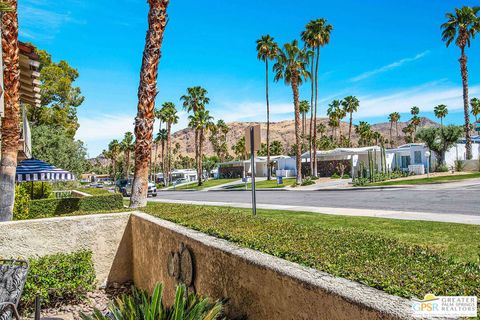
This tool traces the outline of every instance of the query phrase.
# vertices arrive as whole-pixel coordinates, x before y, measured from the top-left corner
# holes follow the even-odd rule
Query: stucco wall
[[[123,282],[131,280],[131,237],[129,223],[130,213],[119,213],[117,214],[107,214],[31,220],[7,222],[0,223],[0,256],[4,258],[26,258],[57,253],[65,253],[77,251],[81,249],[90,249],[93,253],[93,260],[97,276],[98,284],[102,284],[107,279],[112,282]]]
[[[233,318],[246,316],[250,319],[381,319],[408,318],[409,304],[407,300],[389,295],[381,291],[339,278],[252,250],[240,248],[226,241],[212,237],[142,213],[134,213],[131,220],[133,247],[133,278],[136,286],[151,290],[156,282],[163,282],[165,286],[165,295],[166,303],[172,303],[176,281],[168,275],[167,263],[170,252],[177,252],[182,243],[192,252],[194,265],[194,287],[198,293],[214,298],[227,298],[227,314]]]

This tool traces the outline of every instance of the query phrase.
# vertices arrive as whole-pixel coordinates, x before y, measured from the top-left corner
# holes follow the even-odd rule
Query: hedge
[[[95,288],[96,276],[92,259],[92,252],[88,250],[83,250],[72,253],[66,254],[55,254],[29,260],[30,268],[24,290],[21,299],[21,307],[24,313],[32,311],[34,304],[35,298],[38,294],[42,301],[42,309],[62,305],[76,303],[81,301],[86,297],[86,293],[91,291]]]
[[[33,200],[29,202],[29,210],[28,219],[58,216],[78,211],[83,212],[109,211],[123,208],[123,197],[119,194],[110,194],[112,195],[93,196],[89,197],[75,198],[49,199]]]
[[[149,203],[145,211],[151,214],[232,242],[341,277],[353,280],[398,296],[423,298],[426,293],[433,293],[437,295],[461,295],[480,296],[480,262],[460,262],[446,256],[442,252],[423,246],[408,244],[392,238],[359,229],[329,228],[258,216],[253,218],[247,210],[221,207],[195,206],[193,210],[190,205]]]

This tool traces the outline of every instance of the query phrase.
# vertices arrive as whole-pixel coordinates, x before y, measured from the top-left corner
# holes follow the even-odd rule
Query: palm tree
[[[116,162],[119,154],[121,150],[121,146],[118,140],[114,139],[109,143],[108,148],[108,152],[110,156],[110,158],[112,162],[112,171],[114,183],[115,186],[116,180]]]
[[[15,199],[15,177],[17,162],[17,157],[20,133],[20,106],[19,101],[20,75],[18,45],[18,29],[17,6],[17,0],[4,0],[1,9],[1,32],[3,66],[4,92],[9,94],[4,94],[4,117],[1,124],[1,134],[2,138],[1,149],[0,182],[0,221],[8,221],[13,219],[13,210]]]
[[[365,146],[370,144],[373,134],[370,124],[364,121],[360,121],[358,125],[355,126],[355,131],[356,133],[359,137],[359,146]]]
[[[459,63],[460,63],[463,89],[463,97],[465,130],[466,146],[466,157],[469,161],[472,157],[472,150],[470,132],[469,105],[468,94],[468,81],[467,58],[465,52],[465,48],[470,46],[471,39],[480,31],[478,12],[480,11],[480,7],[471,7],[465,6],[461,8],[456,8],[454,13],[447,13],[446,15],[447,21],[441,25],[442,31],[442,40],[445,41],[447,48],[453,41],[460,48],[461,52]]]
[[[269,141],[270,135],[270,113],[269,102],[268,77],[269,69],[268,64],[269,60],[275,59],[278,50],[278,46],[273,37],[269,35],[265,35],[256,41],[257,58],[265,62],[266,89],[267,120],[267,133],[266,137],[267,153],[267,167],[269,167],[270,161],[270,145]],[[271,170],[267,169],[267,180],[271,180]]]
[[[137,115],[135,121],[135,134],[136,138],[135,153],[135,171],[130,202],[130,208],[145,207],[147,202],[148,182],[148,168],[151,156],[153,133],[155,98],[157,94],[157,84],[158,66],[161,54],[161,47],[164,33],[167,23],[167,14],[166,12],[169,0],[148,0],[149,5],[148,22],[148,28],[144,50],[140,75],[140,82],[138,90],[138,98]]]
[[[161,147],[161,166],[163,175],[164,183],[165,185],[165,175],[166,177],[165,170],[165,147],[167,139],[168,134],[166,129],[161,129],[157,134],[157,136],[155,140],[156,143],[160,143]]]
[[[189,116],[189,126],[193,128],[198,132],[199,140],[199,144],[198,149],[199,153],[198,156],[201,160],[198,164],[198,186],[202,185],[203,168],[202,164],[203,160],[203,144],[205,137],[206,132],[212,129],[214,125],[212,116],[210,116],[209,111],[204,109],[202,110],[197,110],[194,114]]]
[[[306,114],[309,112],[310,108],[309,102],[307,100],[303,100],[301,101],[300,102],[300,111],[302,115],[302,134],[304,139],[306,135],[305,127],[306,129]]]
[[[312,97],[311,102],[313,113],[311,113],[311,122],[310,126],[311,146],[310,154],[313,155],[313,166],[311,163],[312,174],[317,177],[316,145],[317,122],[318,98],[318,72],[320,53],[320,48],[326,45],[330,42],[330,36],[333,26],[327,24],[327,20],[323,18],[310,21],[305,27],[305,31],[302,32],[301,37],[308,48],[312,49],[311,60],[312,88]],[[313,94],[315,97],[313,100]],[[313,127],[311,126],[313,121]]]
[[[175,105],[172,101],[163,103],[161,111],[162,115],[162,121],[166,123],[167,129],[167,153],[165,169],[164,173],[164,177],[165,185],[168,186],[170,181],[171,169],[171,130],[172,124],[177,124],[179,119]]]
[[[132,133],[133,132],[126,132],[124,136],[124,139],[121,141],[120,146],[121,150],[124,152],[125,164],[125,175],[127,180],[129,179],[130,169],[130,165],[131,151],[135,151],[135,147],[136,143],[134,141],[134,137]]]
[[[336,129],[340,127],[340,133],[339,140],[341,140],[341,119],[346,115],[345,111],[341,108],[342,104],[342,100],[334,100],[329,104],[329,108],[327,110],[327,114],[329,117],[329,125],[332,129],[332,140],[334,136],[334,131],[336,134]]]
[[[418,116],[420,111],[418,107],[417,106],[413,106],[411,109],[411,116],[412,114],[411,122],[412,126],[413,124],[412,141],[415,142],[415,134],[417,130],[417,128],[421,121],[420,117]]]
[[[322,139],[326,131],[326,126],[322,123],[320,123],[317,128],[317,131],[320,135]]]
[[[402,129],[402,131],[405,135],[405,140],[407,143],[416,141],[414,139],[415,128],[413,124],[414,123],[409,123],[407,126]]]
[[[476,98],[472,98],[470,101],[471,107],[472,107],[472,111],[471,111],[475,118],[475,120],[478,124],[478,116],[480,113],[480,99]]]
[[[211,101],[207,96],[208,93],[207,90],[199,86],[187,88],[187,94],[182,96],[180,99],[183,101],[183,105],[184,109],[188,112],[192,112],[194,113],[201,110],[204,110],[206,105]],[[198,172],[202,160],[199,156],[199,134],[198,130],[194,128],[195,130],[195,161],[197,169],[197,174],[200,176],[201,173]]]
[[[442,128],[443,126],[443,118],[445,118],[448,113],[448,109],[446,105],[440,104],[434,108],[434,113],[436,117],[440,119],[441,123]]]
[[[274,66],[275,76],[275,81],[284,80],[285,84],[290,85],[292,89],[294,102],[295,118],[296,157],[296,162],[297,172],[296,181],[299,185],[302,183],[301,166],[301,150],[300,127],[300,117],[299,94],[299,87],[303,82],[306,79],[310,78],[310,74],[307,70],[308,57],[306,50],[298,48],[298,41],[296,39],[290,43],[286,43],[278,52],[277,61]]]
[[[398,124],[397,126],[400,116],[401,115],[397,112],[394,112],[389,114],[388,119],[390,123],[390,144],[392,148],[393,146],[393,133],[392,135],[393,127],[394,122],[396,126],[397,139],[398,137]]]
[[[349,146],[351,146],[351,134],[353,118],[353,112],[357,112],[358,111],[359,103],[359,99],[354,96],[348,96],[346,97],[345,97],[342,104],[344,108],[344,111],[350,115],[349,122],[349,129],[348,138]]]

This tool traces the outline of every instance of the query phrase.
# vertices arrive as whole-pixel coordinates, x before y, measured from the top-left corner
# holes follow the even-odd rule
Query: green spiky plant
[[[200,297],[193,293],[188,293],[184,284],[180,285],[176,288],[176,292],[174,305],[168,308],[162,304],[163,291],[164,287],[162,283],[157,283],[154,288],[152,295],[150,295],[145,291],[133,288],[132,294],[125,294],[117,298],[109,307],[109,315],[104,315],[100,310],[95,309],[92,315],[81,314],[83,320],[128,320],[132,319],[147,320],[206,320],[223,319],[222,312],[223,307],[222,303],[218,301],[211,303],[208,299]]]

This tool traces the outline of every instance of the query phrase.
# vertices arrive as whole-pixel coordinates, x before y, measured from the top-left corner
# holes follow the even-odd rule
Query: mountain
[[[281,142],[285,150],[289,150],[295,142],[294,120],[288,120],[277,122],[271,122],[270,127],[270,141],[277,140]],[[245,129],[251,125],[260,124],[261,128],[262,142],[266,142],[266,123],[262,122],[232,122],[227,124],[230,130],[227,136],[227,142],[229,146],[229,153],[233,155],[231,148],[238,140],[244,136]],[[194,131],[190,128],[186,128],[173,133],[172,146],[173,148],[177,142],[180,146],[178,154],[194,157],[195,147]],[[372,124],[372,130],[380,132],[386,139],[390,140],[390,122]],[[408,125],[408,122],[398,122],[398,131],[399,137],[396,142],[396,146],[405,143],[404,136],[402,129]],[[441,125],[427,118],[422,117],[421,122],[418,128],[429,127],[437,127]],[[207,136],[204,146],[204,153],[207,155],[213,155],[213,148]],[[323,123],[327,129],[326,136],[331,134],[328,124],[328,118],[317,118],[318,123]],[[341,127],[342,135],[348,135],[348,128],[349,126],[347,122],[342,122]],[[355,145],[359,140],[352,127],[352,140]],[[309,120],[307,124],[306,132],[308,133],[309,127]],[[395,139],[395,126],[393,126],[393,135]],[[160,152],[160,148],[157,148],[158,152]]]

